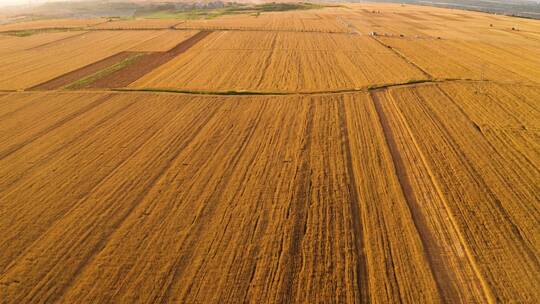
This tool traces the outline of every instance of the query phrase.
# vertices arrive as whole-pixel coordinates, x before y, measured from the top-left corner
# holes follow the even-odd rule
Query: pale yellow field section
[[[322,9],[253,15],[226,16],[205,20],[121,20],[51,31],[43,29],[27,37],[14,36],[0,27],[0,139],[0,303],[491,303],[540,303],[540,21],[411,5],[352,4]],[[83,87],[87,80],[107,73],[111,82],[124,83],[118,87]],[[123,65],[129,56],[141,57],[113,73],[109,64]],[[61,86],[28,90],[52,79]],[[51,20],[31,25],[16,25],[23,30],[47,26]],[[70,83],[80,83],[79,89],[68,89]]]

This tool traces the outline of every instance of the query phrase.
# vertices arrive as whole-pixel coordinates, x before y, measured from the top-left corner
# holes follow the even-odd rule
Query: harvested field
[[[30,88],[60,76],[66,73],[71,72],[118,53],[130,49],[146,40],[151,39],[159,35],[160,31],[96,31],[74,37],[68,41],[64,40],[36,49],[11,53],[0,58],[0,88],[5,90]]]
[[[130,51],[143,52],[165,52],[170,50],[183,41],[198,33],[198,31],[192,31],[188,30],[184,31],[178,30],[168,30],[166,31],[162,31],[161,34],[152,39],[146,40],[130,49]]]
[[[56,42],[60,41],[81,35],[85,33],[80,31],[66,31],[68,32],[63,32],[43,33],[24,37],[20,37],[4,35],[0,35],[0,55],[4,55],[10,53],[21,51],[34,49],[46,46]]]
[[[437,78],[485,79],[503,81],[540,83],[540,48],[536,47],[519,46],[515,48],[511,46],[497,46],[484,43],[443,40],[416,40],[396,39],[381,37],[383,42],[395,49],[432,75]]]
[[[57,29],[66,28],[83,28],[99,24],[104,22],[106,20],[100,19],[47,19],[43,20],[38,20],[5,24],[0,25],[0,32],[18,31],[27,30]]]
[[[304,11],[300,11],[273,13],[266,13],[259,15],[233,15],[207,20],[187,20],[175,26],[177,29],[194,29],[217,30],[279,31],[308,32],[343,33],[347,33],[347,28],[332,15],[335,12],[342,12],[342,9],[338,9],[328,8],[330,9]]]
[[[368,37],[314,33],[216,32],[185,53],[141,78],[130,86],[136,88],[160,88],[217,91],[241,90],[269,92],[305,92],[338,90],[365,87],[369,85],[425,79],[423,73],[406,62],[389,50]]]
[[[178,94],[123,93],[14,93],[0,98],[0,133],[7,135],[0,139],[0,197],[3,215],[0,220],[2,250],[0,288],[8,302],[29,302],[45,298],[66,302],[151,301],[212,302],[219,300],[264,302],[299,301],[317,298],[340,302],[367,299],[374,301],[478,302],[518,299],[534,303],[540,270],[535,260],[538,255],[538,210],[534,206],[540,192],[534,181],[540,179],[538,154],[527,148],[525,138],[538,145],[538,106],[529,104],[540,92],[537,88],[453,83],[376,91],[371,95],[363,93],[305,97],[196,97]],[[506,108],[514,115],[529,115],[518,135],[512,123],[504,123],[483,136],[469,119],[487,97],[469,98],[480,85],[487,91],[522,97]],[[449,100],[446,91],[462,93]],[[165,289],[152,289],[158,281]],[[495,103],[506,103],[504,96]]]
[[[374,5],[361,5],[362,9],[356,9],[343,14],[341,18],[351,24],[361,33],[377,32],[381,36],[385,35],[396,37],[403,35],[407,39],[435,39],[439,37],[445,40],[454,40],[490,43],[510,47],[520,47],[524,45],[533,47],[538,45],[539,41],[534,37],[534,33],[540,33],[540,26],[537,21],[533,20],[511,18],[475,12],[463,12],[458,10],[440,9],[429,7],[423,7],[391,4]],[[512,27],[520,29],[512,32]],[[351,3],[352,8],[357,6]]]
[[[148,73],[180,55],[211,33],[208,31],[201,31],[182,42],[166,52],[156,52],[142,57],[136,64],[130,65],[111,74],[97,80],[89,84],[88,87],[93,88],[108,88],[125,87]]]
[[[489,117],[483,112],[478,111],[479,107],[484,107],[484,100],[493,98],[492,102],[503,107],[512,107],[512,116],[528,114],[534,116],[533,122],[537,124],[540,118],[538,104],[531,106],[530,102],[538,98],[538,89],[521,88],[520,93],[528,97],[518,100],[512,86],[496,86],[481,84],[482,89],[488,91],[497,90],[504,93],[501,97],[493,96],[488,97],[477,93],[478,85],[460,85],[454,84],[392,90],[381,104],[394,113],[391,120],[406,116],[406,125],[402,131],[394,130],[400,136],[411,136],[424,162],[430,169],[430,173],[443,194],[445,203],[471,255],[478,263],[477,267],[486,289],[502,302],[514,301],[516,294],[522,295],[523,302],[535,302],[538,296],[534,291],[539,286],[538,273],[538,264],[537,260],[540,242],[537,225],[540,218],[536,206],[539,200],[540,189],[536,181],[540,180],[539,158],[527,158],[518,151],[533,143],[538,146],[538,129],[531,127],[511,136],[512,127],[499,126],[511,138],[507,144],[484,132],[492,130],[486,126],[479,126],[471,115]],[[504,95],[511,95],[514,105],[508,103]],[[529,137],[533,142],[522,141],[523,135]],[[473,98],[465,100],[460,98],[465,95]],[[500,265],[513,265],[509,270]],[[492,250],[493,246],[504,249]],[[495,108],[487,114],[497,112]]]
[[[38,85],[31,89],[38,90],[43,90],[56,89],[61,88],[75,82],[80,79],[100,71],[133,55],[133,52],[121,52],[86,66],[53,79],[46,82]]]
[[[194,35],[197,32],[189,31],[173,31],[173,35],[168,31],[162,33],[154,38],[144,41],[134,47],[128,52],[121,52],[101,60],[60,76],[31,88],[39,90],[56,89],[65,87],[78,81],[111,67],[117,64],[121,64],[133,58],[141,56],[146,56],[146,58],[142,58],[143,62],[155,62],[149,58],[163,57],[167,53],[169,57],[178,55],[184,47],[178,47],[171,49],[172,47]],[[119,75],[111,76],[108,74],[95,79],[91,82],[78,87],[94,86],[98,88],[100,84],[105,87],[109,84],[114,85],[120,82],[120,86],[125,86],[131,82],[128,76],[122,76],[126,73],[123,72]],[[141,62],[133,69],[140,73],[147,73],[148,69],[152,67],[151,63],[147,69],[140,69]],[[141,53],[140,51],[159,50],[164,49],[169,52],[162,52],[154,54],[149,54]],[[121,67],[117,70],[112,71],[113,74],[125,67]],[[122,81],[129,81],[123,85]],[[133,74],[133,72],[127,72],[127,74]],[[133,52],[137,49],[140,52]],[[95,81],[98,84],[94,85]],[[107,78],[103,80],[100,78]]]
[[[215,17],[203,20],[116,20],[80,31],[32,31],[53,21],[20,23],[32,35],[0,34],[0,300],[2,304],[47,303],[540,303],[540,25],[539,21],[422,6],[362,3],[330,8]]]

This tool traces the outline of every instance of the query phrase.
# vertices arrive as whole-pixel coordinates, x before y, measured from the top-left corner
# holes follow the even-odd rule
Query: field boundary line
[[[0,31],[0,34],[11,35],[17,34],[17,33],[30,31],[37,32],[33,34],[37,34],[40,33],[57,32],[78,31],[85,31],[87,27],[82,27],[78,26],[80,27],[41,27],[26,29],[12,30],[8,30]]]
[[[341,94],[363,92],[367,92],[396,87],[413,87],[421,85],[434,85],[439,83],[456,82],[464,82],[468,83],[487,82],[505,85],[514,85],[534,87],[540,88],[540,85],[529,83],[501,82],[488,80],[472,79],[448,78],[443,78],[441,79],[433,79],[411,80],[406,82],[382,84],[375,84],[357,88],[320,91],[300,91],[296,92],[260,91],[237,90],[213,91],[166,88],[154,88],[150,87],[136,88],[113,88],[109,91],[124,92],[145,92],[166,93],[196,95],[226,96],[255,95],[273,95],[277,96],[290,95],[320,95]]]
[[[125,93],[130,92],[135,93],[139,92],[156,93],[164,93],[194,95],[223,96],[253,96],[257,95],[276,96],[282,96],[289,95],[293,96],[310,95],[322,95],[343,94],[363,92],[370,92],[383,89],[394,88],[416,87],[423,85],[434,85],[442,83],[489,83],[501,85],[511,85],[536,88],[540,88],[540,84],[525,82],[509,82],[489,80],[453,78],[441,78],[437,79],[432,79],[412,80],[405,82],[381,84],[374,84],[357,88],[340,89],[336,90],[318,91],[279,92],[265,91],[232,90],[220,91],[212,91],[170,88],[148,87],[137,88],[129,87],[107,88],[87,88],[72,90],[53,89],[51,90],[29,88],[25,90],[0,90],[0,93],[48,92],[71,92],[75,93],[86,92],[90,93],[103,92],[108,92]]]
[[[186,22],[183,21],[171,26],[157,27],[158,28],[143,27],[119,28],[96,28],[93,26],[101,25],[107,22],[97,24],[86,27],[74,27],[40,28],[20,30],[14,30],[0,31],[0,34],[11,35],[25,31],[36,31],[37,33],[79,31],[91,32],[94,31],[165,31],[169,30],[184,31],[202,31],[225,32],[273,32],[296,33],[315,33],[337,35],[352,35],[349,32],[331,31],[303,30],[273,29],[266,29],[248,28],[244,29],[240,28],[214,27],[216,28],[208,27],[175,27]]]
[[[83,35],[87,33],[88,32],[83,30],[81,33],[67,37],[45,43],[25,49],[25,51],[29,51],[34,50],[51,45],[52,45],[59,42],[64,42],[67,40],[69,40]]]
[[[297,33],[312,33],[327,34],[348,35],[352,34],[347,32],[333,31],[328,31],[306,30],[298,30],[276,29],[263,29],[251,28],[253,29],[248,28],[242,29],[243,28],[212,27],[176,27],[175,30],[191,30],[208,31],[221,32],[219,31],[232,32],[274,32]]]
[[[424,69],[412,61],[399,51],[389,45],[386,44],[379,39],[374,36],[369,36],[374,40],[378,42],[378,43],[386,48],[391,50],[392,52],[405,61],[409,64],[413,66],[420,71],[429,79],[433,79],[435,78]]]

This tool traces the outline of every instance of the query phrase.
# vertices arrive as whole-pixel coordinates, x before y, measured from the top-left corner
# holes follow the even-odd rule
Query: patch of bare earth
[[[124,60],[134,54],[134,52],[121,52],[104,59],[83,67],[50,80],[35,86],[30,89],[33,90],[47,90],[58,89],[70,84],[82,78],[97,72]]]
[[[131,65],[108,75],[88,85],[88,88],[114,88],[125,87],[143,76],[149,72],[173,59],[180,54],[181,54],[210,34],[213,31],[202,31],[182,42],[167,52],[158,52],[149,54],[137,61],[137,64]]]

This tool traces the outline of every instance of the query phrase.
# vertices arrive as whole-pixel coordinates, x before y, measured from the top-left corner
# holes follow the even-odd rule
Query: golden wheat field
[[[219,91],[240,90],[270,92],[316,92],[365,87],[371,84],[393,83],[406,82],[412,80],[426,79],[422,71],[409,64],[387,48],[365,36],[335,35],[324,33],[281,32],[230,31],[213,33],[203,41],[189,49],[185,54],[156,69],[133,83],[130,87],[141,88],[178,88],[180,82],[184,90]]]
[[[540,298],[540,21],[475,12],[410,5],[365,3],[336,5],[305,10],[217,16],[210,19],[42,20],[0,25],[0,303],[539,303]]]

